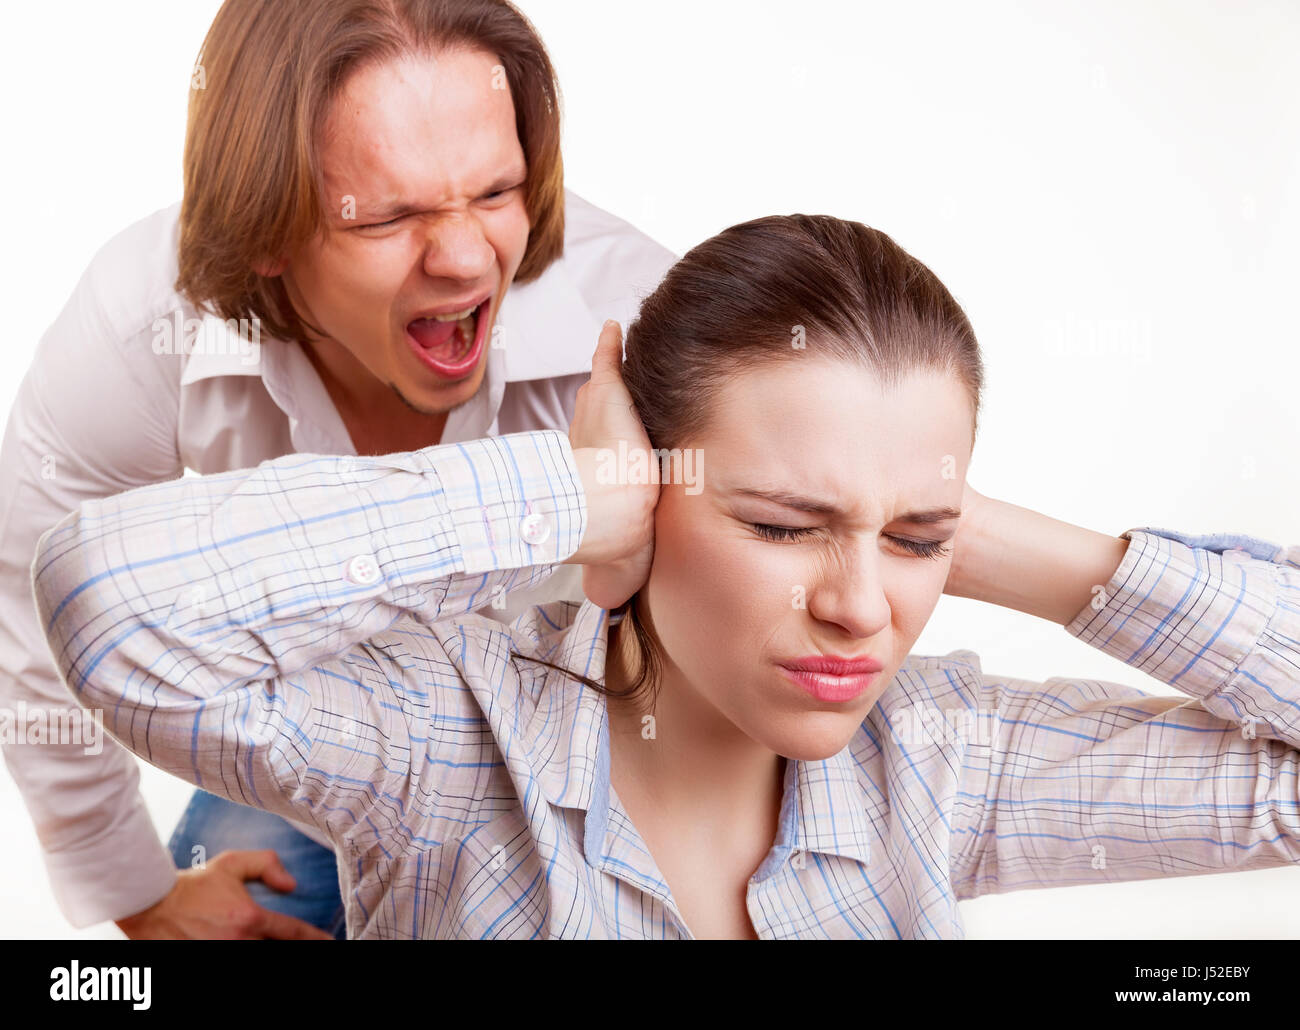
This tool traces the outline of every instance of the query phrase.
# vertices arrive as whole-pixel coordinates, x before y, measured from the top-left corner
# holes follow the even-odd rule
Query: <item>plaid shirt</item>
[[[303,346],[240,328],[196,306],[176,291],[180,203],[141,219],[101,247],[38,347],[14,398],[0,447],[0,715],[25,707],[53,718],[80,717],[49,654],[31,598],[30,569],[39,536],[85,501],[194,472],[208,474],[247,468],[290,453],[348,455],[357,453],[348,429]],[[449,443],[543,428],[568,429],[577,392],[589,376],[592,350],[606,317],[628,323],[677,257],[631,225],[565,189],[563,254],[530,283],[512,283],[501,300],[483,360],[483,382],[472,398],[449,412],[439,441]],[[75,928],[117,919],[146,910],[173,889],[178,872],[139,790],[139,762],[110,739],[96,755],[67,740],[20,747],[0,731],[0,750],[31,817],[55,900]],[[581,598],[576,567],[567,566],[534,596],[516,591],[505,608],[487,612],[506,623],[536,602]],[[292,827],[328,846],[317,827],[296,820]]]
[[[537,581],[578,547],[587,519],[584,495],[565,435],[550,429],[372,458],[289,455],[246,470],[151,485],[84,505],[43,536],[33,566],[37,603],[55,660],[75,694],[123,744],[146,760],[209,791],[319,826],[338,849],[350,937],[691,938],[667,884],[611,786],[605,700],[565,674],[511,656],[512,650],[602,679],[609,613],[589,603],[544,604],[507,626],[471,612]],[[1129,548],[1104,592],[1065,628],[1071,634],[1191,695],[1164,698],[1112,683],[1063,678],[1032,682],[985,674],[975,652],[909,657],[845,749],[826,760],[788,762],[778,834],[747,888],[747,912],[761,938],[961,937],[958,900],[1021,888],[1185,875],[1295,862],[1300,855],[1300,553],[1248,537],[1190,537],[1146,527],[1128,532]]]

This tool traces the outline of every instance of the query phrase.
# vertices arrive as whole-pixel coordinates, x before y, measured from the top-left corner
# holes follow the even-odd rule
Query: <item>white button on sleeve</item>
[[[377,561],[372,555],[357,555],[347,562],[345,574],[348,581],[358,585],[371,586],[380,579],[380,572]]]
[[[550,518],[545,515],[537,513],[528,514],[520,523],[520,532],[524,541],[533,545],[543,544],[551,536],[552,524]]]

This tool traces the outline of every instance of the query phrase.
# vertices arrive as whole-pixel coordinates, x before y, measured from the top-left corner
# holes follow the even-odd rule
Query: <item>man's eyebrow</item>
[[[502,174],[489,186],[485,192],[489,193],[522,184],[527,180],[527,168],[522,169],[516,168]]]
[[[378,221],[388,221],[420,211],[421,209],[418,205],[398,200],[387,200],[381,202],[374,207],[366,209],[366,217]],[[521,184],[527,179],[526,170],[513,169],[509,172],[501,174],[482,192],[485,195],[500,191]]]
[[[782,490],[762,490],[754,488],[737,488],[735,493],[768,501],[791,509],[819,515],[832,516],[841,514],[841,509],[831,502]],[[922,509],[917,509],[903,514],[890,521],[900,521],[920,525],[931,525],[959,518],[961,514],[960,510],[945,506]]]
[[[366,218],[378,221],[389,221],[415,212],[418,208],[409,202],[391,201],[366,210]]]

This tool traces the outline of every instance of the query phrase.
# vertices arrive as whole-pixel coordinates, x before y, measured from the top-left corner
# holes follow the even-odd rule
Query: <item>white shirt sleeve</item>
[[[180,356],[153,354],[149,318],[128,338],[120,318],[106,309],[123,301],[105,282],[105,262],[116,255],[110,252],[94,262],[41,342],[11,409],[0,457],[0,699],[14,721],[14,732],[4,736],[4,758],[34,821],[55,897],[66,918],[77,928],[134,914],[160,900],[174,885],[176,870],[156,831],[139,790],[137,760],[110,738],[100,737],[101,750],[73,741],[28,743],[21,719],[76,707],[53,662],[35,609],[30,572],[38,537],[83,501],[183,474],[176,441]]]

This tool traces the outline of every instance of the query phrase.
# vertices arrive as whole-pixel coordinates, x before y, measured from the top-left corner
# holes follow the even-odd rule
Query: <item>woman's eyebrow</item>
[[[906,513],[898,517],[895,521],[903,521],[923,525],[929,525],[960,518],[961,514],[960,510],[949,507],[935,507],[937,508],[921,509]]]
[[[753,488],[738,488],[734,491],[740,495],[758,498],[792,509],[813,514],[831,516],[842,514],[842,510],[831,502],[782,490],[764,490]],[[901,521],[919,525],[931,525],[959,518],[961,514],[960,510],[945,506],[912,510],[897,517],[891,521]]]
[[[830,502],[781,490],[765,490],[737,487],[735,493],[768,501],[792,509],[819,515],[841,515],[840,509]]]

